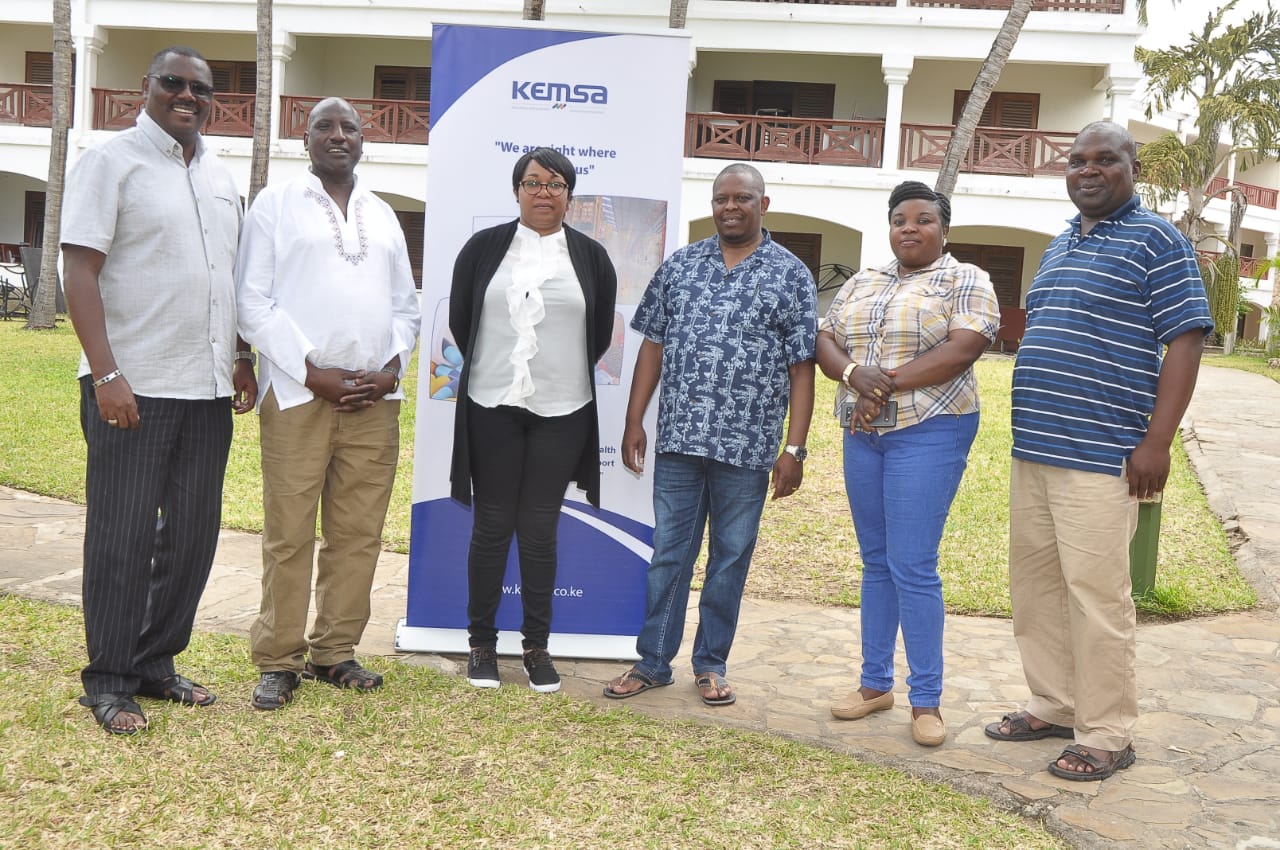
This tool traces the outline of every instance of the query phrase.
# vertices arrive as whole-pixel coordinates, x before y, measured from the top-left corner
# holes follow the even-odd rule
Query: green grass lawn
[[[761,598],[787,598],[829,605],[858,605],[860,564],[842,478],[841,430],[830,415],[835,384],[819,376],[817,401],[802,489],[794,497],[768,503],[746,593]],[[56,331],[26,332],[17,321],[0,323],[0,368],[8,377],[0,386],[0,484],[83,502],[84,446],[78,423],[78,387],[74,379],[79,349],[73,332],[64,322]],[[1007,566],[1008,486],[1010,462],[1009,393],[1012,359],[997,357],[980,361],[977,367],[982,399],[982,424],[939,551],[946,606],[953,613],[1009,615]],[[1147,612],[1170,616],[1189,616],[1252,607],[1257,597],[1235,568],[1224,532],[1209,509],[1180,445],[1175,446],[1173,471],[1165,496],[1156,593],[1141,604]],[[256,415],[238,417],[226,484],[224,525],[249,531],[262,530],[261,484]],[[401,463],[383,538],[388,548],[406,552],[409,539],[417,356],[404,383],[408,399],[401,409]]]
[[[77,609],[0,596],[0,813],[0,848],[152,850],[161,847],[206,848],[544,848],[629,847],[680,850],[684,848],[951,848],[1040,850],[1067,846],[1038,826],[951,789],[780,738],[688,722],[666,721],[523,688],[473,689],[458,677],[381,659],[367,660],[387,678],[382,693],[363,694],[305,683],[292,706],[276,712],[256,712],[247,704],[254,677],[247,640],[198,633],[183,659],[222,700],[205,710],[144,701],[152,729],[133,739],[112,738],[92,726],[87,710],[77,705],[84,628]]]
[[[1263,375],[1275,381],[1280,382],[1280,369],[1269,367],[1267,357],[1263,353],[1255,351],[1244,351],[1238,348],[1230,357],[1219,353],[1206,353],[1203,358],[1204,363],[1210,365],[1237,369]]]

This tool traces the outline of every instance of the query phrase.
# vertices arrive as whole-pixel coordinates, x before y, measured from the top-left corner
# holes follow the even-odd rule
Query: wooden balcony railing
[[[714,113],[687,113],[684,156],[743,160],[879,167],[882,161],[884,125],[882,121],[862,121],[831,119],[806,119]]]
[[[347,98],[363,119],[363,134],[365,142],[385,142],[409,144],[428,144],[429,102],[398,100]],[[280,133],[282,138],[301,139],[306,129],[307,118],[312,108],[325,98],[308,96],[282,96],[281,124]]]
[[[1076,11],[1115,14],[1123,13],[1123,0],[1035,0],[1032,11]],[[1011,6],[1012,0],[908,0],[908,5],[914,7],[989,9],[1007,11]],[[897,6],[896,0],[747,0],[747,2],[782,3],[798,5]]]
[[[32,127],[50,127],[52,119],[52,87],[48,85],[41,85],[22,83],[0,83],[0,124],[14,124]],[[72,99],[72,107],[74,110],[74,93]]]
[[[251,138],[253,134],[253,117],[255,96],[229,93],[218,93],[215,97],[209,119],[202,130],[205,135],[213,135]],[[100,89],[94,88],[94,116],[93,129],[98,130],[120,130],[134,126],[136,114],[143,108],[144,98],[139,90],[126,90]]]
[[[1250,206],[1256,206],[1271,209],[1277,209],[1277,199],[1278,193],[1275,189],[1244,183],[1240,181],[1234,181],[1234,184],[1242,190]],[[1229,181],[1223,177],[1217,177],[1212,179],[1208,187],[1208,194],[1219,192],[1228,187]]]
[[[1021,176],[1064,175],[1068,153],[1077,133],[980,127],[961,166],[962,172]],[[941,165],[954,128],[949,125],[903,124],[899,167],[937,170]]]
[[[1248,279],[1251,281],[1257,278],[1259,269],[1264,266],[1267,258],[1249,257],[1240,257],[1240,271],[1239,276],[1243,279]],[[1202,257],[1207,259],[1211,262],[1220,256],[1222,252],[1199,250],[1196,253]]]

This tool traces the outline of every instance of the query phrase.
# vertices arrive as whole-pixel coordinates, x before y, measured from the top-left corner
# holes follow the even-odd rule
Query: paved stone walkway
[[[687,674],[675,685],[620,702],[601,697],[602,683],[626,667],[619,663],[562,660],[566,693],[617,710],[631,709],[658,716],[684,718],[776,734],[835,749],[988,797],[1043,821],[1077,847],[1280,849],[1280,489],[1280,385],[1261,376],[1205,366],[1186,424],[1187,448],[1217,514],[1244,539],[1236,558],[1263,598],[1257,611],[1140,628],[1138,646],[1141,716],[1135,740],[1137,765],[1102,783],[1075,783],[1054,778],[1044,767],[1060,751],[1060,739],[1022,744],[994,742],[983,736],[982,725],[1021,705],[1027,694],[1009,621],[949,616],[946,637],[946,687],[942,709],[951,734],[944,747],[921,749],[910,740],[905,693],[896,708],[855,722],[834,721],[826,709],[831,691],[850,688],[855,681],[859,611],[747,600],[729,671],[740,696],[735,706],[713,709],[702,706]],[[0,592],[78,604],[83,508],[0,487]],[[260,551],[255,535],[225,531],[197,625],[205,629],[246,635],[259,601]],[[393,655],[394,626],[405,612],[407,558],[386,552],[380,565],[363,653]],[[465,665],[457,656],[414,655],[404,660],[460,675]],[[503,676],[514,682],[524,681],[515,661],[503,660]],[[688,639],[676,669],[687,668]]]

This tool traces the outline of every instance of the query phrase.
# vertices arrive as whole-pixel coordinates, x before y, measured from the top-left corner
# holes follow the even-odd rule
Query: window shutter
[[[412,211],[396,211],[396,216],[404,233],[414,280],[419,289],[422,285],[422,271],[424,244],[425,213]]]
[[[1024,249],[1017,247],[969,244],[961,243],[948,243],[947,249],[956,260],[976,265],[988,272],[1000,306],[1016,308],[1020,306]]]
[[[984,109],[979,122],[980,127],[996,127],[1014,129],[1036,129],[1038,122],[1039,93],[993,92]],[[964,90],[955,90],[952,123],[957,122],[970,93]]]
[[[374,90],[373,95],[374,99],[428,101],[430,96],[430,67],[375,66]]]
[[[793,106],[793,116],[803,118],[832,118],[834,110],[834,96],[835,88],[834,84],[812,83],[797,83],[795,87]]]
[[[718,112],[744,115],[753,113],[752,83],[748,81],[716,80],[714,84],[712,110]]]
[[[821,234],[815,233],[804,233],[769,231],[774,241],[786,248],[794,254],[805,264],[816,279],[821,261]]]
[[[29,84],[52,85],[52,66],[53,62],[52,53],[48,52],[34,52],[28,51],[26,55],[26,78],[25,82]]]

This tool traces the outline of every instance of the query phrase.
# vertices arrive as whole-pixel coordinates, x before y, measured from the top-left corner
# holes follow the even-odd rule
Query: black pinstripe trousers
[[[135,432],[111,427],[101,420],[90,378],[84,377],[81,382],[81,425],[87,443],[86,514],[82,593],[89,664],[81,671],[84,689],[87,695],[116,692],[135,693],[140,684],[174,674],[174,657],[188,645],[198,603],[211,569],[220,526],[223,481],[232,435],[232,412],[229,399],[185,400],[137,396],[142,428]]]

